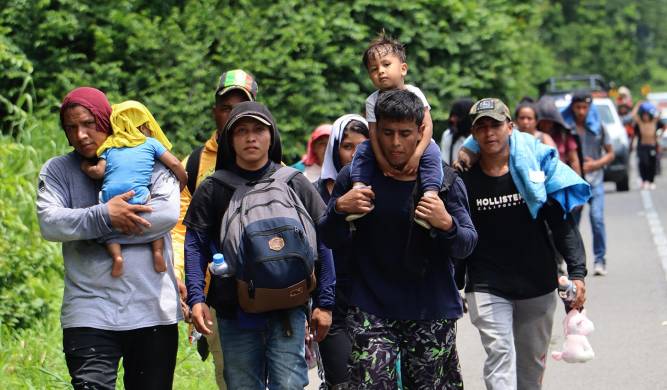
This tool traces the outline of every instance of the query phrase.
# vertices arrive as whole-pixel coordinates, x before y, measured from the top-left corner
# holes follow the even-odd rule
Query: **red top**
[[[573,135],[559,131],[552,134],[552,137],[557,146],[558,151],[560,160],[567,163],[567,154],[571,151],[576,151],[578,147],[575,139]]]

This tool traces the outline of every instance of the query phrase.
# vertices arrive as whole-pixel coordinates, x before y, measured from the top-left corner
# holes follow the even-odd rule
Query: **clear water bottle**
[[[224,260],[224,256],[220,253],[213,254],[213,262],[209,265],[209,269],[212,275],[215,275],[221,277],[228,277],[232,276],[229,267],[228,263]]]
[[[575,300],[577,291],[575,284],[565,276],[560,276],[558,282],[558,294],[563,301],[568,307]]]

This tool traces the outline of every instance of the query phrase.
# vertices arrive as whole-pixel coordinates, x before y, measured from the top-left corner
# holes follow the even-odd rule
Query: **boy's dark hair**
[[[351,120],[346,126],[343,133],[343,136],[341,137],[341,141],[345,139],[349,132],[352,132],[360,134],[367,138],[370,138],[368,127],[360,121],[355,120]]]
[[[645,110],[641,105],[638,111],[638,114],[641,120],[643,121],[643,116],[645,113],[648,117],[648,120],[651,121],[654,119],[654,116],[652,112],[650,111]]]
[[[424,118],[424,107],[423,103],[419,97],[413,93],[407,90],[398,90],[393,90],[385,91],[379,94],[375,107],[375,116],[378,123],[381,119],[399,120],[414,120],[417,126],[421,126]]]
[[[590,104],[592,103],[592,98],[591,94],[587,91],[575,91],[572,95],[571,104],[582,102]]]
[[[397,56],[403,64],[406,62],[405,48],[400,42],[385,34],[385,30],[382,30],[377,37],[372,40],[363,55],[362,61],[366,69],[368,69],[370,59],[378,55],[383,56],[389,54],[393,54]]]
[[[538,121],[538,112],[536,107],[534,103],[532,102],[525,102],[521,101],[517,106],[515,112],[514,118],[518,118],[520,111],[524,109],[525,108],[532,110],[535,118],[536,122]]]

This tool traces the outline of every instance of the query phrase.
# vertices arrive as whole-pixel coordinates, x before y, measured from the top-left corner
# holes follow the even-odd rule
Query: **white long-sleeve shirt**
[[[441,139],[440,146],[443,161],[450,165],[458,159],[458,153],[462,146],[466,138],[467,137],[458,137],[452,148],[452,141],[453,135],[451,130],[447,129],[443,134]]]

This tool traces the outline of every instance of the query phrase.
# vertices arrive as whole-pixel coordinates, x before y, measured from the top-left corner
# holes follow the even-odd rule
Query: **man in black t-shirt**
[[[462,176],[468,192],[472,219],[479,235],[478,243],[471,256],[464,261],[467,272],[466,294],[472,323],[478,328],[487,356],[484,367],[485,382],[488,389],[540,389],[556,306],[557,270],[553,248],[548,237],[545,221],[553,232],[554,242],[567,263],[569,276],[578,288],[573,308],[581,308],[585,300],[585,255],[580,235],[570,215],[564,216],[562,208],[554,200],[548,200],[541,208],[536,218],[532,217],[524,198],[517,188],[510,172],[510,138],[512,131],[512,123],[508,107],[499,99],[481,99],[469,111],[473,121],[472,134],[480,147],[480,160]],[[539,180],[540,172],[544,181],[544,172],[532,170],[530,180]]]

